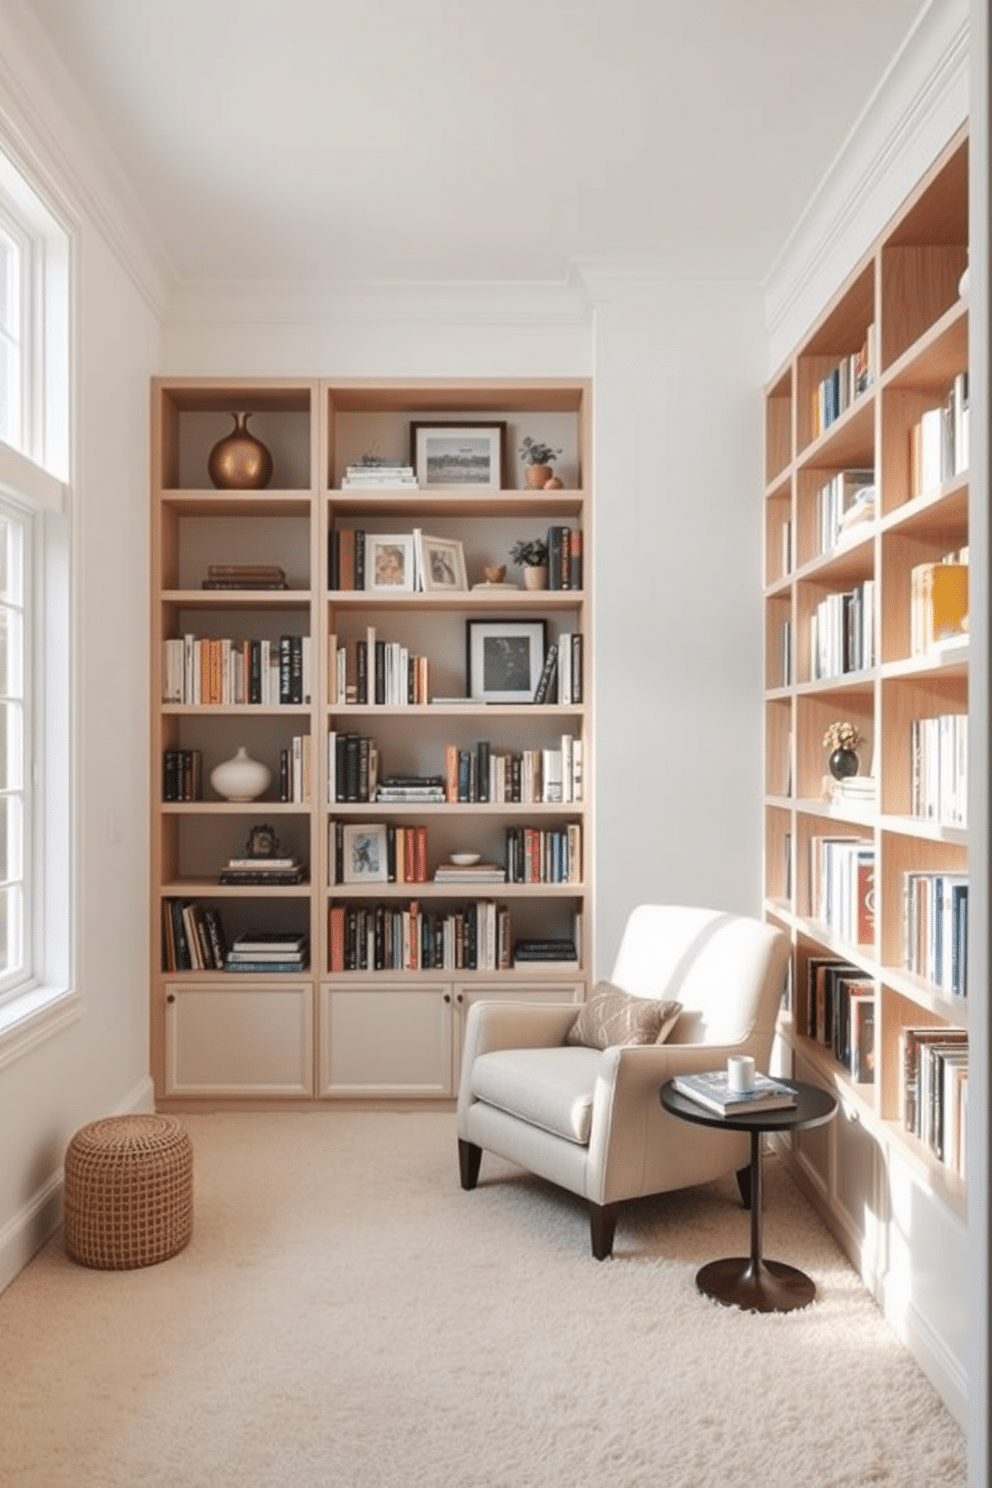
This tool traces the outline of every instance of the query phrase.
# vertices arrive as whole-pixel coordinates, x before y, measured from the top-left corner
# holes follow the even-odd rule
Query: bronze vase
[[[237,412],[232,415],[235,421],[234,430],[214,445],[208,457],[208,471],[213,485],[220,489],[261,489],[267,485],[272,475],[273,463],[271,454],[265,445],[247,430],[248,412]]]

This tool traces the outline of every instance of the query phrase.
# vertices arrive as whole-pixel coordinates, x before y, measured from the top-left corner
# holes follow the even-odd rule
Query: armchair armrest
[[[560,1046],[579,1011],[576,1004],[521,1004],[481,1001],[471,1005],[468,1012],[461,1061],[459,1107],[469,1101],[468,1083],[473,1062],[478,1055],[502,1049],[540,1048]]]

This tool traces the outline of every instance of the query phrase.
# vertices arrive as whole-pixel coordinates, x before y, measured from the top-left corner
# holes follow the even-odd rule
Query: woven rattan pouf
[[[131,1269],[155,1264],[173,1256],[187,1244],[192,1232],[192,1145],[185,1129],[175,1118],[157,1115],[128,1115],[101,1119],[82,1127],[71,1139],[65,1159],[65,1244],[68,1255],[81,1264],[100,1269]]]

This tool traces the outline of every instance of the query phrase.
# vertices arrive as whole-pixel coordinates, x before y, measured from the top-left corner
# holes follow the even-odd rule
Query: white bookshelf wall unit
[[[418,381],[160,378],[152,386],[152,780],[158,782],[152,817],[152,1068],[161,1108],[264,1102],[451,1100],[456,1092],[465,1010],[478,997],[582,1001],[591,964],[593,830],[591,737],[592,675],[591,386],[587,380]],[[370,455],[394,465],[412,465],[414,424],[498,429],[501,471],[492,488],[447,474],[414,484],[357,484],[347,473]],[[574,655],[567,689],[555,679],[545,701],[486,701],[469,690],[499,691],[507,678],[482,673],[505,632],[515,653],[529,644],[532,686],[536,646]],[[215,490],[208,474],[208,453],[247,409],[250,430],[273,454],[273,475],[262,490]],[[306,937],[306,958],[293,970],[225,971],[210,926],[226,945],[252,930]],[[301,883],[221,883],[221,875],[261,825],[274,831],[282,854],[306,865]],[[508,554],[514,542],[574,532],[567,587],[528,590]],[[273,782],[259,799],[227,801],[210,784],[211,771],[241,748],[270,768]],[[278,676],[263,703],[248,674],[264,643],[305,663],[305,684],[294,701],[279,700]],[[284,572],[286,588],[204,588],[209,569],[226,565],[273,565]],[[518,451],[527,435],[560,450],[552,489],[528,489]],[[466,588],[451,588],[444,574],[412,588],[413,554],[452,551],[464,559]],[[508,881],[450,880],[452,854],[473,853],[503,869],[510,863],[511,839],[519,839]],[[177,695],[166,657],[200,655],[199,693]],[[383,797],[376,783],[441,780],[443,799]],[[525,961],[525,942],[573,942],[574,954]],[[218,655],[229,682],[205,693],[204,672]],[[402,576],[372,573],[375,555],[400,559]],[[482,587],[485,567],[505,565],[509,585]],[[366,583],[354,577],[354,548],[366,556]]]
[[[967,979],[968,451],[968,295],[968,145],[965,131],[955,137],[765,391],[765,915],[790,933],[794,948],[790,1002],[779,1023],[787,1071],[835,1090],[842,1110],[831,1130],[794,1138],[790,1161],[875,1292],[884,1292],[892,1162],[907,1166],[939,1212],[966,1222],[967,1040],[969,997],[985,995]],[[824,736],[832,722],[850,722],[862,737],[858,777],[844,785],[831,784]]]

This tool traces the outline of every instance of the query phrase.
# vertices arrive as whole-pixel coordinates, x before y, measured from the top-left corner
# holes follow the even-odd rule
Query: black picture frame
[[[466,671],[468,695],[474,701],[486,703],[531,703],[543,668],[547,645],[547,621],[542,618],[512,619],[473,619],[466,620]]]

